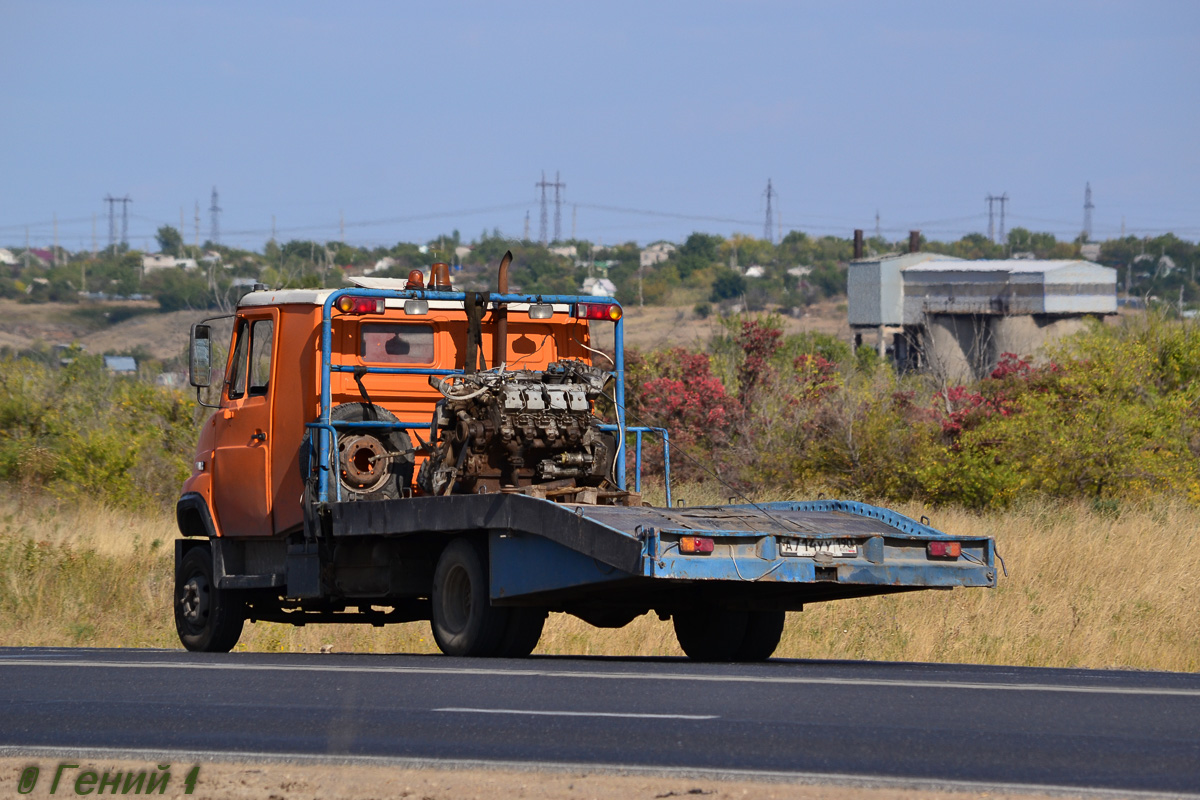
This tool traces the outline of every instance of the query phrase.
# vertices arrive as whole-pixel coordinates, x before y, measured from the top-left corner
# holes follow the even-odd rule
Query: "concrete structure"
[[[1029,356],[1050,341],[1083,329],[1087,317],[1117,313],[1116,270],[1086,261],[1012,260],[965,261],[946,256],[918,252],[853,262],[849,270],[849,320],[859,344],[867,331],[874,332],[882,356],[889,348],[901,369],[921,367],[934,372],[948,381],[957,382],[986,375],[1005,352]]]
[[[675,245],[664,241],[661,241],[650,244],[640,252],[640,267],[649,267],[667,260],[672,252],[676,250]]]

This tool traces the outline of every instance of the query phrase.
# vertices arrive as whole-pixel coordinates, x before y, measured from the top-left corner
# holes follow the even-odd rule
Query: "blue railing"
[[[398,300],[417,299],[440,301],[466,302],[467,293],[423,290],[388,290],[353,288],[336,290],[325,299],[322,310],[321,339],[321,407],[318,420],[307,425],[316,432],[317,496],[322,501],[341,500],[341,481],[330,477],[337,476],[332,461],[339,429],[391,428],[398,429],[430,428],[430,422],[356,422],[331,420],[331,372],[355,372],[360,367],[332,364],[332,310],[337,300],[343,296],[368,297]],[[623,318],[615,321],[614,369],[609,373],[615,380],[615,404],[618,424],[605,426],[606,430],[624,430],[635,435],[636,459],[635,490],[640,491],[642,440],[643,433],[657,433],[663,441],[667,501],[670,505],[669,456],[669,436],[663,428],[628,428],[625,424],[625,374],[623,332]],[[488,302],[565,304],[573,307],[579,304],[619,304],[614,298],[594,296],[490,294]],[[462,374],[464,370],[397,367],[364,367],[367,374],[412,375],[442,375]],[[626,489],[626,444],[619,449],[616,467],[616,478],[620,489]]]

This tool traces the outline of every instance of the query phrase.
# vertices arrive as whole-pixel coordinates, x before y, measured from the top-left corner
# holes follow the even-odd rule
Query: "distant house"
[[[663,241],[659,241],[650,244],[640,252],[640,267],[652,266],[668,259],[671,253],[675,252],[676,248],[673,244]]]
[[[0,248],[0,264],[10,266],[14,266],[18,264],[18,260],[14,255],[10,249]]]
[[[155,270],[171,268],[181,268],[187,270],[193,270],[198,267],[197,260],[190,258],[178,258],[161,253],[143,254],[142,261],[143,274],[148,274]]]
[[[133,357],[125,356],[104,356],[105,367],[111,372],[118,374],[129,374],[137,372],[137,365],[136,361]]]
[[[1099,259],[1101,255],[1101,244],[1097,243],[1083,243],[1080,248],[1082,258],[1088,261],[1095,261]]]
[[[555,246],[549,247],[549,251],[554,254],[562,257],[571,258],[575,258],[577,254],[577,247],[574,245],[565,245],[563,246]]]
[[[384,257],[376,262],[372,268],[366,271],[367,273],[380,272],[394,267],[398,262],[393,257]]]
[[[607,278],[587,277],[583,283],[583,289],[584,293],[592,296],[603,297],[610,297],[615,296],[616,290],[615,284]]]

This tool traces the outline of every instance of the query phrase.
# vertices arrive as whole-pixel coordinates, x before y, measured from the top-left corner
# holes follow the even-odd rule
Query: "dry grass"
[[[1021,665],[1101,667],[1200,671],[1200,509],[1164,500],[1101,514],[1084,505],[1041,504],[988,515],[910,506],[897,509],[913,517],[929,513],[935,526],[948,532],[994,536],[1010,572],[997,589],[927,592],[816,605],[790,616],[778,657],[966,662]],[[172,517],[168,515],[133,517],[101,507],[83,508],[0,495],[0,645],[177,646],[170,611]],[[247,626],[238,650],[314,652],[327,643],[340,652],[436,652],[426,622],[384,627],[314,625],[302,628],[263,623]],[[570,616],[552,615],[537,652],[548,654],[680,655],[670,625],[648,614],[621,630],[597,630]],[[718,499],[693,486],[683,493],[692,502]]]

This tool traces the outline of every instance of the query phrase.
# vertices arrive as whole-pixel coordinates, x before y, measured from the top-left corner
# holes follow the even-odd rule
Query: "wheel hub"
[[[341,473],[344,484],[355,491],[370,492],[380,487],[388,475],[387,464],[387,451],[381,442],[374,436],[345,436],[339,444]]]
[[[202,628],[209,613],[210,586],[203,575],[193,575],[184,584],[181,592],[180,605],[187,624]]]

